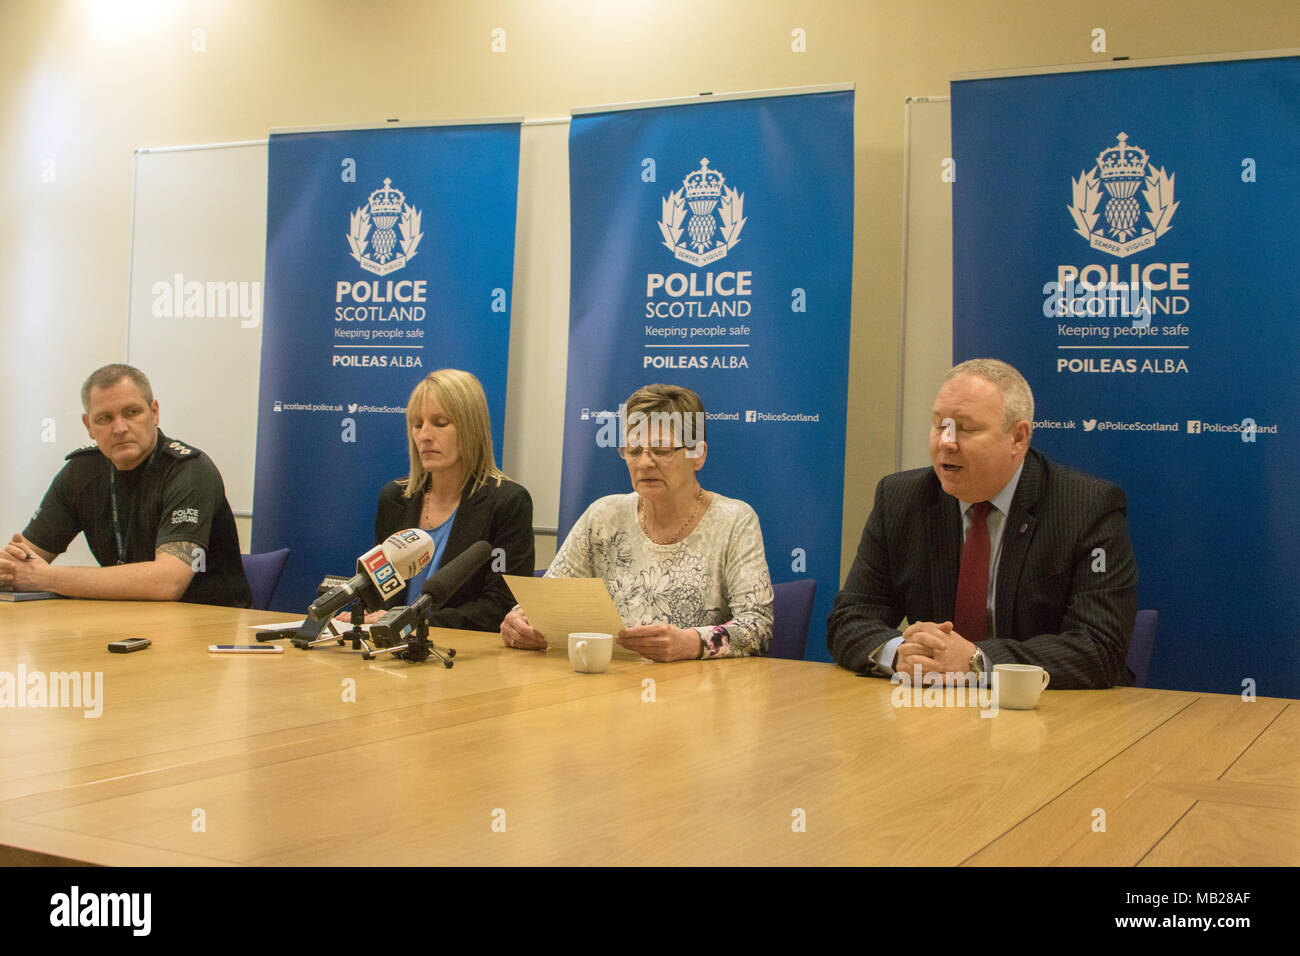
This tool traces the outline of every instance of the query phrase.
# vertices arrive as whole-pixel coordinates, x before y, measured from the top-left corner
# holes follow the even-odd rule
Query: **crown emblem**
[[[1127,145],[1128,138],[1126,133],[1122,132],[1117,135],[1117,145],[1104,150],[1098,155],[1097,164],[1103,182],[1119,179],[1140,179],[1144,177],[1148,158],[1146,151],[1139,147]]]
[[[391,179],[386,177],[383,181],[383,188],[371,193],[369,199],[369,208],[375,225],[381,229],[391,229],[400,215],[404,201],[404,195],[401,191],[391,187]]]
[[[693,211],[696,202],[715,202],[721,197],[725,178],[720,172],[708,168],[709,160],[702,157],[699,169],[688,174],[683,181],[686,200],[692,205]],[[698,210],[696,214],[707,214]]]

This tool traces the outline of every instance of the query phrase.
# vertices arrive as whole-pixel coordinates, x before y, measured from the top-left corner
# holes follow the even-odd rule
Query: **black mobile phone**
[[[109,652],[120,653],[128,653],[148,648],[152,643],[151,639],[143,638],[131,638],[119,641],[111,642],[107,645]]]

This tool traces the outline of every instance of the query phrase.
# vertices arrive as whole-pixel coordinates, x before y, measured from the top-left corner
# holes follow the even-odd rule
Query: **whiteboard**
[[[126,360],[149,376],[160,410],[160,426],[165,433],[202,449],[216,463],[222,475],[232,510],[238,515],[251,514],[261,335],[260,315],[266,228],[267,143],[257,142],[135,152]],[[255,318],[241,319],[237,305],[225,297],[230,282],[248,304],[256,294]],[[186,316],[185,285],[202,283],[203,293]],[[173,291],[180,276],[182,301],[177,304]]]
[[[903,273],[896,469],[930,466],[928,439],[931,407],[943,376],[952,365],[953,351],[952,326],[953,294],[952,227],[952,183],[943,180],[944,161],[952,157],[949,97],[909,97],[905,104]]]

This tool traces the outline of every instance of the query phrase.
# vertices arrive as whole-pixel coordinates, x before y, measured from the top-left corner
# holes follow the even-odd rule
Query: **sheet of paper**
[[[543,578],[503,575],[505,580],[533,627],[546,636],[550,646],[567,650],[567,635],[576,632],[608,633],[616,636],[624,625],[602,580],[595,578]],[[616,656],[629,655],[637,659],[641,656],[615,645]]]
[[[272,623],[249,625],[248,629],[259,631],[296,631],[305,622],[302,620],[279,623]]]
[[[296,631],[307,621],[304,619],[290,622],[250,625],[248,629],[258,631]],[[350,624],[339,622],[331,618],[328,623],[329,628],[336,636],[351,629]],[[370,625],[364,623],[360,628],[369,633]]]

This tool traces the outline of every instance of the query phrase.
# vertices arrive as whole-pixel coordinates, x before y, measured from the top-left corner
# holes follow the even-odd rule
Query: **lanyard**
[[[117,470],[110,460],[109,464],[110,474],[110,498],[114,533],[118,552],[117,565],[126,564],[126,550],[122,528],[120,523],[118,502],[116,492],[116,476]],[[161,436],[160,432],[155,447],[142,467],[146,469],[151,465],[157,453],[161,443]]]

